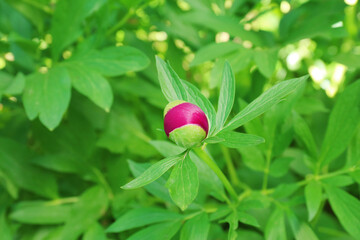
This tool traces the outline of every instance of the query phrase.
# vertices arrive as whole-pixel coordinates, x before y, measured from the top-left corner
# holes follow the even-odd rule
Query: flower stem
[[[266,153],[266,165],[264,171],[264,175],[262,187],[262,191],[266,191],[268,183],[268,177],[270,169],[271,160],[272,150],[272,145],[271,143]]]
[[[198,156],[212,169],[222,182],[224,186],[233,199],[237,201],[238,197],[236,192],[231,184],[227,178],[221,170],[213,160],[204,149],[200,148],[195,148],[193,149]]]

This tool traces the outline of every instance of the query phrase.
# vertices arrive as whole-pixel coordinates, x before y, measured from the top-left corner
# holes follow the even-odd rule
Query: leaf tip
[[[131,189],[131,185],[129,185],[129,183],[126,184],[120,187],[121,189],[126,190]]]

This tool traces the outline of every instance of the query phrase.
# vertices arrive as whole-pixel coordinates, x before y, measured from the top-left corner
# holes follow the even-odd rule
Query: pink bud
[[[209,127],[207,118],[203,110],[194,104],[182,101],[175,101],[170,103],[169,103],[165,109],[164,128],[165,132],[168,137],[179,145],[188,148],[193,146],[201,142],[207,136]]]

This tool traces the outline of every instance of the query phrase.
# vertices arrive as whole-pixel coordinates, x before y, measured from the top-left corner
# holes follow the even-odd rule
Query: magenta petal
[[[209,126],[208,125],[208,121],[206,116],[202,109],[197,106],[193,104],[189,103],[186,102],[178,105],[169,110],[166,115],[164,121],[164,129],[167,136],[169,136],[169,133],[173,131],[175,129],[183,126],[189,124],[195,124],[203,128],[207,136]]]

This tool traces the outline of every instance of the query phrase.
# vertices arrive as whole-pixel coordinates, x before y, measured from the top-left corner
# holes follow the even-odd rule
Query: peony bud
[[[209,127],[207,118],[205,114],[202,109],[195,105],[181,100],[178,100],[171,102],[165,107],[164,112],[164,129],[167,136],[178,145],[187,148],[193,147],[207,137]]]

